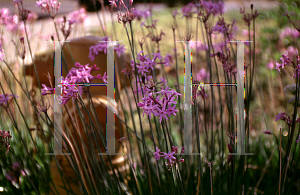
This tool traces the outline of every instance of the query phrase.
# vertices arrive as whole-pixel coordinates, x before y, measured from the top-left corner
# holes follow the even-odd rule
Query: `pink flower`
[[[125,48],[124,49],[125,45],[118,44],[115,48],[114,46],[114,51],[116,51],[117,55],[120,57],[123,52],[124,54],[126,49]]]
[[[217,23],[213,28],[212,31],[219,33],[225,34],[226,30],[226,27],[225,26],[221,24],[221,25]]]
[[[271,62],[267,63],[266,67],[269,69],[272,69],[270,70],[274,69],[275,66],[274,61],[269,61]]]
[[[91,61],[93,62],[95,58],[99,53],[103,51],[105,54],[107,51],[107,43],[102,41],[108,41],[108,38],[110,37],[104,37],[104,39],[103,37],[101,41],[103,42],[100,42],[95,45],[90,47],[89,50],[89,56],[88,56]]]
[[[161,60],[162,60],[161,52],[157,53],[152,53],[153,56],[154,54],[153,60],[154,62],[157,58]]]
[[[196,77],[198,82],[203,81],[205,81],[208,77],[209,79],[209,72],[208,72],[203,68],[201,68],[197,74]]]
[[[165,158],[163,159],[167,159],[170,163],[174,160],[176,160],[175,155],[174,157],[175,152],[170,152],[170,151],[167,153],[163,153],[165,154]]]
[[[40,1],[36,1],[36,6],[39,7],[48,14],[51,18],[55,18],[56,15],[58,10],[60,7],[61,3],[56,0],[38,0]]]
[[[31,23],[35,21],[38,17],[38,15],[36,13],[32,12],[31,11],[28,15],[27,20],[30,24]]]
[[[173,63],[173,59],[171,54],[167,53],[165,57],[165,66],[171,66],[171,64],[169,63]]]
[[[178,153],[178,147],[176,147],[172,146],[172,150],[167,153],[161,152],[161,150],[156,147],[156,151],[153,153],[154,157],[156,160],[156,161],[160,159],[160,157],[165,157],[164,159],[168,160],[167,161],[166,166],[167,164],[170,168],[171,167],[178,164],[178,163],[183,162],[184,162],[184,159],[181,159],[181,155],[182,154],[184,150],[184,146],[182,147],[181,154],[178,157],[175,157],[175,153]]]
[[[280,35],[280,39],[284,39],[286,37],[298,38],[300,35],[300,34],[296,29],[287,27],[288,28],[283,29]]]
[[[70,13],[69,12],[67,19],[68,17],[69,24],[83,24],[87,18],[87,14],[84,8],[80,8],[82,9],[74,11]]]
[[[196,5],[192,2],[183,7],[182,8],[181,10],[183,14],[183,17],[181,18],[186,17],[191,17],[194,12],[193,9],[195,6]]]
[[[158,149],[158,146],[156,146],[156,152],[153,153],[154,157],[156,160],[156,161],[160,159],[161,155],[160,156],[160,151],[162,150]]]
[[[4,107],[8,106],[8,102],[14,97],[12,96],[17,97],[19,96],[14,95],[10,94],[12,95],[5,94],[1,94],[0,97],[0,106],[4,106]]]
[[[109,77],[105,74],[107,73],[105,72],[101,79],[105,82],[104,83],[108,84],[107,83],[107,79]],[[101,75],[100,74],[100,76],[101,76]]]
[[[203,8],[205,11],[207,15],[212,14],[215,16],[219,14],[223,14],[224,10],[224,6],[223,2],[215,3],[207,1],[202,1],[202,4]]]
[[[41,89],[41,93],[42,91],[41,95],[43,95],[54,94],[55,88],[51,88],[47,87],[44,83],[43,85],[42,83],[43,89]]]
[[[157,107],[156,109],[156,113],[152,113],[156,116],[159,116],[159,120],[161,124],[162,118],[165,118],[167,120],[168,120],[167,115],[168,113],[166,109],[166,104],[165,102],[161,108]]]

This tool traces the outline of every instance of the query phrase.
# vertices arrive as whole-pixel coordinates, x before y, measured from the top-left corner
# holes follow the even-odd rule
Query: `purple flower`
[[[170,168],[175,165],[176,165],[180,162],[184,162],[184,159],[182,159],[181,160],[181,155],[175,158],[175,153],[178,153],[178,147],[176,147],[172,146],[171,152],[170,150],[168,153],[161,152],[161,150],[156,147],[156,151],[153,153],[154,157],[156,160],[156,161],[160,159],[160,157],[165,157],[164,159],[168,160],[167,161],[166,166],[167,164]],[[184,146],[183,146],[181,152],[181,154],[185,151],[184,150]]]
[[[217,23],[213,28],[212,31],[219,33],[225,34],[226,30],[226,27],[225,26],[221,24],[221,25]]]
[[[195,6],[196,5],[192,2],[190,2],[190,3],[183,7],[182,8],[181,10],[183,14],[183,17],[181,18],[186,17],[191,17],[194,12],[193,9]]]
[[[171,89],[167,86],[164,90],[163,88],[160,92],[157,92],[157,94],[161,94],[162,96],[167,95],[171,93],[172,93],[172,91],[168,91]]]
[[[160,151],[162,150],[158,149],[158,146],[156,146],[156,152],[153,153],[154,157],[156,160],[156,161],[160,159],[161,155],[160,156]]]
[[[170,152],[170,151],[167,153],[163,153],[165,154],[165,158],[163,159],[167,159],[170,163],[174,160],[176,160],[175,155],[174,157],[175,152]]]
[[[124,54],[126,49],[125,48],[124,49],[125,45],[118,44],[114,49],[115,52],[116,50],[117,55],[120,57],[123,52]]]
[[[161,52],[157,53],[152,53],[153,56],[154,54],[153,60],[154,62],[157,58],[161,60],[162,60]]]
[[[107,73],[105,72],[101,79],[105,82],[104,83],[108,84],[107,83],[107,79],[109,77],[105,74]],[[100,76],[101,76],[101,75],[100,74]]]
[[[267,68],[271,70],[274,69],[275,66],[274,61],[270,61],[266,66]]]
[[[63,105],[65,104],[71,99],[75,100],[79,97],[78,93],[82,93],[82,88],[80,85],[78,88],[76,84],[85,83],[89,83],[94,80],[97,79],[102,79],[106,84],[107,82],[107,78],[106,71],[102,77],[99,73],[97,76],[92,76],[91,73],[92,72],[99,69],[96,65],[89,67],[89,64],[83,65],[79,64],[81,63],[76,62],[74,66],[78,68],[73,68],[67,73],[66,78],[62,78],[61,83],[62,90],[62,94],[59,98],[61,104]],[[41,89],[42,93],[42,95],[53,94],[55,90],[55,88],[51,88],[47,87],[44,83],[43,85],[42,83],[43,89]]]
[[[205,11],[207,15],[213,14],[215,16],[219,14],[223,14],[224,10],[224,6],[223,2],[215,3],[207,1],[203,1],[202,4],[203,8]]]
[[[285,37],[298,38],[300,35],[300,34],[296,29],[287,27],[288,28],[283,29],[280,35],[280,39],[284,39]]]
[[[160,124],[161,122],[163,117],[167,120],[168,120],[167,115],[168,113],[166,109],[166,104],[165,102],[161,108],[157,107],[156,109],[156,113],[152,113],[156,116],[159,116]]]
[[[171,64],[169,63],[173,63],[173,59],[171,54],[167,53],[165,57],[165,66],[171,66]]]
[[[292,126],[293,122],[293,113],[291,118],[288,114],[287,114],[283,112],[280,113],[276,116],[275,121],[281,120],[285,122],[288,126]],[[299,123],[300,122],[300,118],[297,118],[295,122],[295,123]]]
[[[42,83],[43,89],[41,89],[42,94],[41,92],[42,95],[54,94],[55,88],[51,88],[47,87],[44,83],[43,85]]]
[[[8,102],[14,97],[12,96],[17,97],[19,96],[14,95],[10,94],[12,95],[4,94],[0,94],[0,106],[4,106],[4,107],[8,106]]]
[[[104,52],[105,54],[107,51],[107,43],[105,42],[100,42],[95,45],[90,47],[89,50],[89,56],[88,56],[91,61],[93,62],[95,58],[100,52]],[[107,36],[101,39],[103,40],[100,41],[108,41],[108,38],[110,37]]]

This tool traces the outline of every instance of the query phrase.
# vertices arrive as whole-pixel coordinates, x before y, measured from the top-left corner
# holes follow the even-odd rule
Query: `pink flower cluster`
[[[51,18],[55,18],[56,15],[58,10],[60,7],[61,3],[56,0],[38,0],[40,1],[36,1],[36,6],[41,8],[43,12],[44,10]]]
[[[178,154],[178,147],[176,147],[172,146],[171,152],[170,150],[168,153],[161,152],[161,150],[156,147],[156,151],[153,153],[154,157],[156,160],[157,161],[162,157],[167,160],[166,166],[167,165],[169,165],[171,167],[181,162],[184,162],[184,158],[183,160],[181,157],[184,152],[184,146],[182,147],[181,152],[179,156],[180,157],[175,157],[175,153]]]
[[[201,1],[195,6],[199,6],[203,8],[201,9],[199,9],[198,16],[202,16],[202,21],[204,22],[208,21],[208,20],[211,15],[213,16],[222,15],[224,12],[224,3],[220,1],[221,2],[216,3],[209,1]]]
[[[283,113],[278,114],[275,119],[275,121],[281,120],[285,122],[288,126],[292,126],[293,122],[293,113],[291,118],[288,114],[284,113],[286,112],[281,112]],[[295,122],[296,123],[300,122],[300,118],[297,118]]]
[[[223,17],[221,17],[216,24],[212,29],[212,33],[213,32],[217,34],[222,33],[220,34],[224,34],[227,38],[228,37],[229,40],[232,40],[234,37],[238,29],[237,28],[236,23],[233,19],[232,23],[226,23]]]
[[[67,19],[68,17],[69,24],[83,24],[85,21],[87,17],[87,14],[84,8],[82,8],[73,12],[69,13]]]
[[[107,51],[107,42],[109,37],[105,36],[107,37],[102,38],[101,42],[100,42],[95,45],[90,47],[89,50],[89,58],[92,62],[94,61],[96,56],[99,55],[100,52],[104,52],[106,55]],[[117,55],[120,57],[122,53],[125,53],[125,45],[118,44],[114,47],[114,51],[116,51]]]
[[[20,36],[22,36],[26,33],[25,32],[24,24],[19,22],[19,16],[10,14],[8,9],[7,8],[4,8],[0,9],[0,25],[1,25],[5,26],[6,30],[12,33],[19,33]]]
[[[295,29],[287,27],[288,28],[283,29],[280,35],[280,39],[284,39],[285,37],[298,38],[300,35],[300,33]]]
[[[145,112],[151,119],[152,114],[155,116],[159,116],[160,123],[164,117],[167,121],[171,115],[175,115],[176,117],[176,112],[178,112],[178,110],[176,110],[176,106],[178,98],[178,95],[182,95],[178,93],[175,90],[171,89],[167,86],[166,88],[161,90],[162,91],[156,92],[153,89],[152,92],[149,88],[145,87],[144,93],[145,92],[143,99],[142,97],[143,102],[138,103],[138,106],[143,108],[144,110],[143,117]]]
[[[215,16],[219,14],[220,14],[220,15],[224,13],[224,3],[222,1],[214,3],[210,1],[202,1],[202,6],[204,10],[206,13],[207,14],[213,14],[213,16]]]
[[[181,9],[184,18],[185,17],[191,17],[193,13],[195,13],[196,6],[198,6],[202,7],[202,10],[198,10],[201,11],[197,14],[200,16],[204,16],[207,20],[210,15],[216,16],[220,14],[221,16],[224,12],[224,3],[220,1],[220,2],[202,1],[200,1],[200,2],[196,4],[193,2],[190,3],[185,6]],[[175,17],[177,13],[177,11],[172,14],[174,18]]]
[[[281,59],[280,57],[281,62],[282,63],[280,63],[276,61],[276,68],[280,73],[282,68],[283,70],[284,66],[291,66],[295,69],[294,73],[294,77],[296,77],[298,73],[298,76],[300,76],[300,57],[298,54],[297,57],[297,62],[295,62],[288,57],[289,56],[284,55],[283,54]]]
[[[66,76],[66,78],[62,78],[62,93],[61,97],[59,97],[60,100],[62,105],[66,104],[71,98],[74,100],[78,98],[78,91],[80,94],[82,89],[81,87],[77,87],[77,84],[84,83],[89,83],[95,79],[102,79],[107,84],[107,80],[106,71],[102,77],[100,73],[96,76],[91,76],[91,72],[100,69],[95,66],[89,67],[89,64],[85,65],[81,65],[80,63],[76,62],[75,65],[78,69],[74,68],[72,68]],[[54,94],[55,88],[51,88],[47,87],[44,83],[43,85],[42,83],[43,89],[41,89],[42,93],[42,95]]]
[[[183,17],[181,18],[186,17],[191,17],[194,12],[195,12],[194,9],[195,8],[196,8],[194,3],[192,2],[190,2],[190,3],[182,7],[181,12],[182,10]],[[176,16],[177,12],[177,10],[174,14],[173,12],[173,17]]]
[[[136,63],[137,71],[139,73],[144,76],[148,75],[146,74],[151,72],[150,71],[150,70],[154,70],[154,66],[158,64],[163,64],[166,66],[171,66],[171,63],[173,63],[172,55],[167,53],[165,57],[161,56],[161,52],[157,53],[153,53],[151,54],[155,56],[151,60],[146,53],[146,55],[143,55],[143,51],[140,51],[136,59],[140,61],[140,63]],[[135,70],[134,61],[131,61],[132,70]],[[165,60],[161,62],[156,62],[156,59],[163,60]]]
[[[132,14],[133,12],[134,14],[136,18],[136,19],[140,21],[142,18],[146,19],[151,16],[151,14],[150,10],[139,10],[136,9],[132,10]]]

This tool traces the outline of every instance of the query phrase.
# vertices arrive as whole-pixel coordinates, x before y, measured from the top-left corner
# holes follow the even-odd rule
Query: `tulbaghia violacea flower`
[[[184,152],[184,145],[182,148],[180,155],[176,156],[174,155],[177,154],[178,154],[178,147],[176,147],[172,146],[172,150],[167,153],[161,152],[157,145],[156,150],[153,154],[157,162],[161,157],[163,157],[167,160],[166,165],[168,165],[170,168],[176,165],[181,162],[184,162],[184,158],[183,160],[181,157]]]
[[[18,7],[19,16],[19,20],[22,21],[26,21],[28,17],[28,16],[31,11],[24,8],[22,0],[15,0],[14,2],[13,0],[14,4]]]
[[[134,13],[137,20],[139,21],[143,18],[146,19],[151,16],[151,14],[150,10],[146,10],[142,11],[144,10],[133,9],[132,12],[133,13]]]
[[[159,116],[160,123],[164,117],[167,121],[171,115],[175,115],[176,117],[176,112],[178,112],[178,110],[176,110],[176,106],[177,102],[174,100],[178,100],[178,95],[182,96],[174,90],[170,88],[168,86],[165,88],[158,92],[153,91],[151,92],[146,91],[148,90],[144,90],[144,97],[142,98],[143,102],[138,103],[138,106],[143,108],[144,110],[143,117],[145,112],[151,119],[152,114],[155,116]]]
[[[0,94],[0,106],[5,107],[7,107],[9,103],[9,101],[14,97],[12,96],[19,97],[15,95],[10,94],[12,95],[4,94]]]
[[[96,56],[99,55],[100,52],[104,52],[106,55],[107,51],[107,42],[109,38],[107,35],[106,37],[102,38],[101,42],[100,42],[93,46],[89,47],[89,58],[92,62],[94,61]],[[125,45],[118,44],[114,47],[114,51],[116,51],[117,55],[120,57],[122,53],[125,53],[126,47],[125,49]]]
[[[275,121],[281,120],[285,122],[288,126],[292,126],[293,124],[293,113],[291,118],[287,113],[283,112],[282,112],[277,115],[276,116]],[[296,123],[300,122],[300,118],[297,118],[295,122]]]
[[[160,52],[156,53],[152,53],[153,56],[152,60],[149,58],[147,54],[145,55],[142,54],[145,52],[141,51],[140,51],[136,59],[136,60],[141,62],[137,63],[134,63],[133,59],[131,62],[132,70],[135,70],[135,66],[136,64],[137,70],[138,68],[137,72],[142,75],[145,76],[149,73],[154,70],[155,65],[159,64],[163,64],[166,66],[171,66],[171,63],[173,63],[173,60],[171,55],[169,54],[166,55],[165,58],[163,56],[162,57]],[[157,59],[161,60],[160,62],[156,62]],[[164,59],[165,61],[161,61]]]
[[[281,40],[282,39],[283,39],[287,37],[296,38],[298,38],[300,35],[300,34],[296,29],[288,27],[287,27],[283,29],[279,36]]]
[[[196,8],[194,3],[192,2],[191,2],[185,6],[183,6],[181,10],[183,15],[182,18],[185,17],[191,17],[194,12],[194,8]]]
[[[44,10],[49,16],[50,17],[54,19],[57,14],[58,10],[60,7],[61,3],[56,0],[38,0],[40,1],[36,1],[36,6],[41,8],[43,12]]]
[[[92,76],[91,73],[92,72],[99,69],[96,65],[89,67],[89,64],[85,65],[81,65],[80,63],[76,62],[74,66],[78,68],[72,68],[68,73],[65,78],[62,78],[62,86],[61,84],[62,89],[62,93],[61,97],[59,97],[60,102],[63,106],[65,104],[71,99],[75,100],[79,97],[78,93],[81,93],[82,90],[80,85],[78,88],[77,84],[84,83],[89,83],[95,79],[102,79],[106,84],[107,82],[107,78],[106,71],[102,77],[100,73],[96,76]],[[55,88],[51,88],[47,87],[44,83],[43,85],[42,83],[43,89],[41,89],[42,93],[42,95],[54,94]]]
[[[220,15],[224,13],[224,3],[222,1],[218,2],[204,1],[202,1],[202,6],[207,15],[210,14],[212,14],[214,16],[218,15],[219,13]]]
[[[276,68],[280,73],[282,68],[283,70],[284,66],[291,66],[293,67],[295,71],[294,72],[294,77],[296,77],[298,73],[298,76],[300,76],[300,57],[298,54],[297,57],[297,61],[295,62],[288,57],[289,56],[284,55],[283,54],[281,59],[280,57],[281,62],[282,63],[280,63],[276,61]]]
[[[124,27],[125,27],[127,22],[129,22],[133,21],[136,17],[136,12],[132,11],[135,9],[132,6],[133,0],[129,0],[129,6],[125,5],[124,1],[123,0],[119,0],[118,5],[117,4],[115,0],[111,0],[113,1],[109,1],[114,8],[118,9],[118,13],[117,14],[119,23],[123,23]]]

